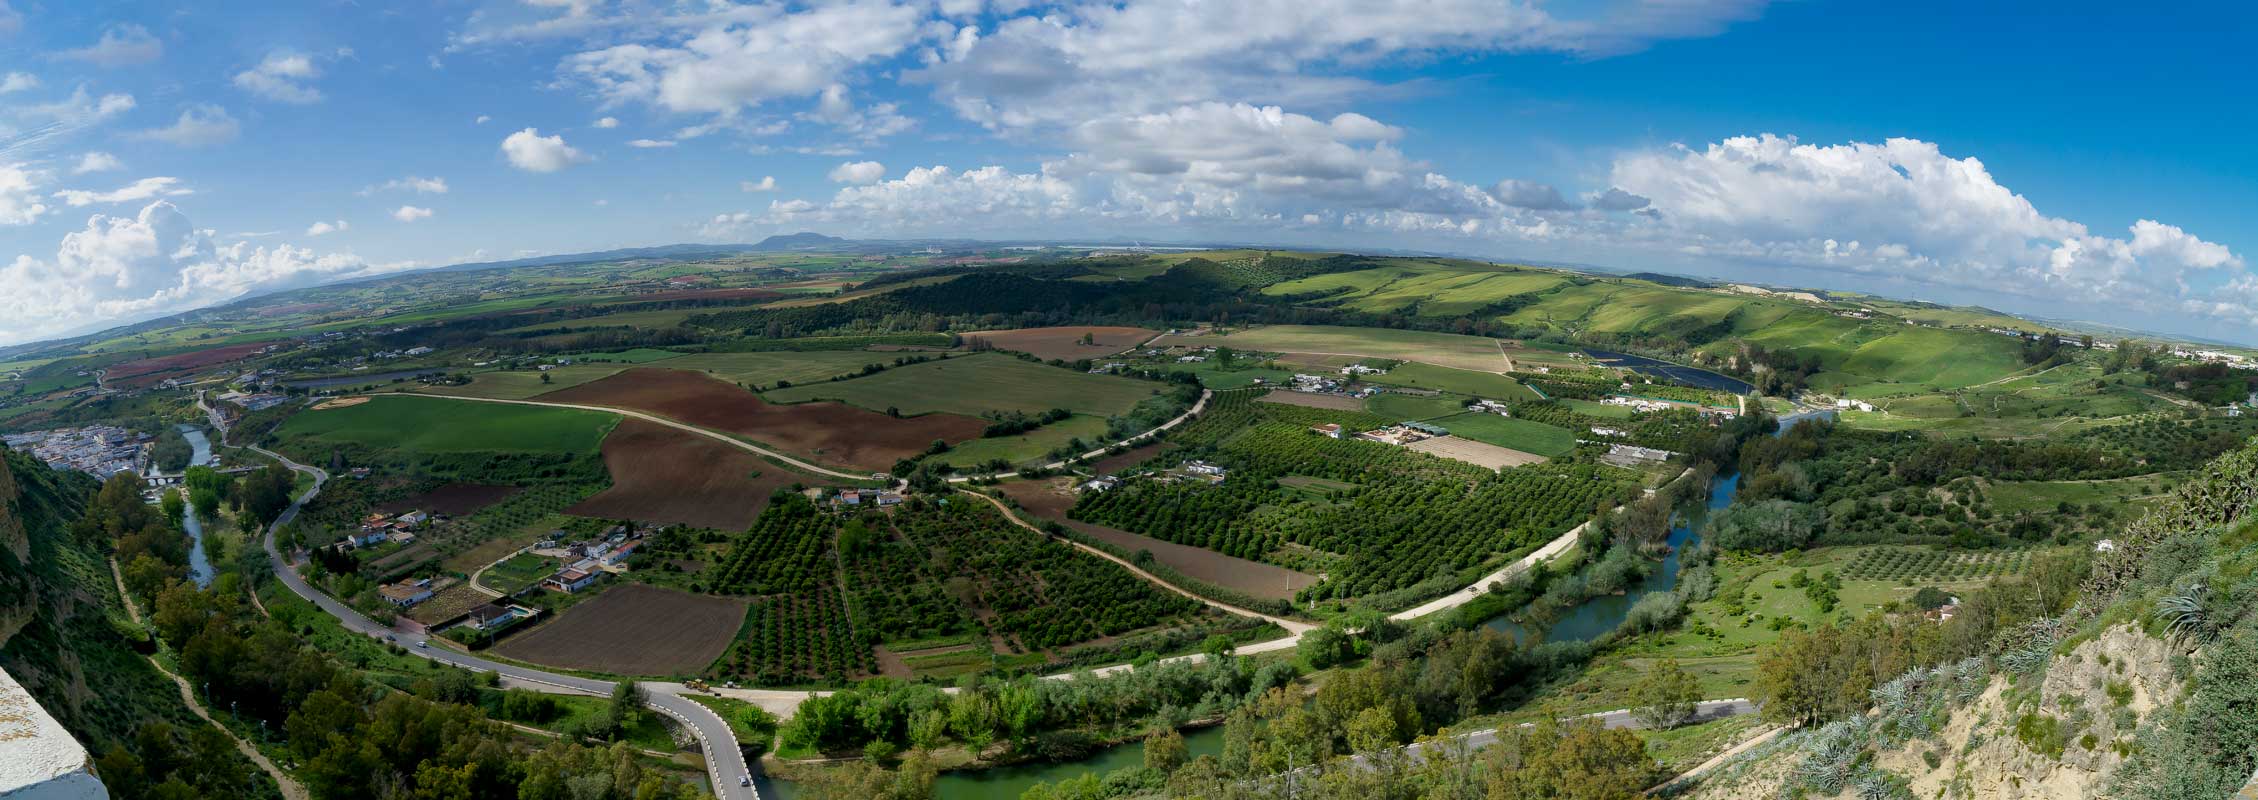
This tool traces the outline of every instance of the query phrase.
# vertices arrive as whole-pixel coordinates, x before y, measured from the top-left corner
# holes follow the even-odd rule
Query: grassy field
[[[1569,398],[1556,401],[1582,414],[1595,417],[1617,419],[1629,419],[1637,413],[1629,407],[1602,403],[1595,401]]]
[[[1513,400],[1536,399],[1536,394],[1512,378],[1489,372],[1450,368],[1409,361],[1403,361],[1383,375],[1366,376],[1366,382],[1432,389],[1490,399]]]
[[[577,357],[586,360],[596,360],[632,364],[640,364],[680,357],[685,354],[675,351],[656,348],[641,347],[628,350],[611,352],[590,353]]]
[[[1401,262],[1387,267],[1323,275],[1276,284],[1265,288],[1263,293],[1275,296],[1321,295],[1317,302],[1370,313],[1414,312],[1424,316],[1454,316],[1466,314],[1513,296],[1546,290],[1567,283],[1569,279],[1561,274],[1459,262]]]
[[[1398,421],[1427,420],[1462,413],[1465,407],[1465,400],[1451,396],[1423,397],[1392,392],[1384,392],[1365,399],[1365,409],[1370,413]]]
[[[284,439],[324,443],[353,443],[379,448],[435,453],[490,451],[551,452],[593,452],[619,418],[612,414],[565,409],[473,403],[411,396],[376,396],[359,405],[299,412],[284,423],[277,433]]]
[[[748,383],[766,387],[781,381],[789,381],[794,384],[812,384],[835,376],[853,374],[868,364],[888,364],[900,354],[859,351],[810,351],[793,352],[705,353],[686,355],[657,364],[662,367],[704,372],[732,383]]]
[[[895,408],[906,415],[940,412],[975,415],[988,411],[1011,410],[1033,413],[1059,407],[1090,415],[1109,416],[1123,413],[1154,392],[1156,385],[1125,378],[1091,374],[1024,361],[1002,354],[980,354],[888,369],[877,374],[849,380],[801,385],[765,392],[771,402],[790,403],[826,398],[877,411]]]
[[[2125,503],[2136,513],[2166,496],[2166,487],[2178,485],[2185,477],[2181,473],[2166,473],[2113,480],[1997,482],[1987,483],[1985,489],[1994,509],[2001,513],[2012,514],[2027,511],[2053,510],[2063,503],[2086,505],[2101,503]]]
[[[1502,372],[1507,367],[1498,340],[1475,336],[1379,328],[1290,325],[1272,325],[1236,331],[1227,335],[1175,336],[1162,337],[1158,344],[1196,347],[1223,346],[1267,352],[1336,354],[1409,361],[1468,370]]]
[[[501,399],[528,399],[544,393],[604,378],[627,368],[628,363],[590,364],[583,363],[557,367],[549,371],[517,370],[472,373],[471,383],[460,386],[435,386],[421,389],[421,393]]]
[[[544,322],[501,331],[505,334],[564,328],[617,327],[628,327],[652,329],[677,327],[692,315],[728,310],[724,308],[683,308],[615,313],[570,319]]]
[[[1432,420],[1433,424],[1440,425],[1460,437],[1534,454],[1552,457],[1562,456],[1574,450],[1576,443],[1576,434],[1566,429],[1544,423],[1501,416],[1493,413],[1463,413]]]
[[[527,553],[522,553],[495,564],[482,575],[480,580],[483,585],[506,594],[515,594],[534,585],[555,571],[559,565],[556,560]]]
[[[938,457],[943,462],[962,467],[977,465],[997,457],[1015,463],[1034,460],[1077,437],[1094,446],[1102,444],[1107,428],[1106,420],[1100,417],[1078,414],[1059,422],[1044,426],[1029,433],[1012,436],[979,438],[956,445],[951,451]]]

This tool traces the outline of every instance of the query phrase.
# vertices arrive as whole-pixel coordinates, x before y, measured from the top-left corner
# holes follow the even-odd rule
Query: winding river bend
[[[1680,554],[1701,541],[1700,533],[1712,517],[1733,503],[1740,475],[1719,476],[1711,485],[1706,504],[1699,512],[1689,515],[1670,530],[1667,540],[1670,550],[1659,567],[1622,595],[1610,595],[1590,599],[1565,612],[1543,630],[1543,641],[1592,641],[1614,629],[1624,620],[1632,606],[1648,594],[1674,591],[1680,572]],[[1792,414],[1779,419],[1778,435],[1807,420],[1833,417],[1833,410],[1819,410]],[[1524,626],[1503,615],[1485,622],[1483,626],[1520,638],[1530,633]]]
[[[1616,627],[1639,598],[1654,592],[1674,591],[1679,576],[1679,553],[1700,542],[1699,532],[1714,513],[1731,505],[1738,485],[1737,474],[1715,479],[1704,508],[1671,530],[1668,539],[1671,549],[1661,565],[1625,595],[1594,598],[1567,612],[1545,629],[1546,638],[1591,641]],[[1070,762],[1035,763],[989,769],[943,773],[936,783],[935,796],[940,800],[1015,800],[1027,789],[1039,783],[1054,783],[1088,774],[1100,775],[1142,763],[1142,743],[1132,742],[1102,750],[1087,758]],[[1183,732],[1191,756],[1220,755],[1222,747],[1221,726]],[[807,795],[791,781],[761,777],[761,797],[797,800]],[[1780,418],[1781,432],[1804,420],[1832,416],[1833,411],[1811,411]],[[1501,617],[1490,620],[1485,626],[1519,636],[1526,632],[1517,624]]]

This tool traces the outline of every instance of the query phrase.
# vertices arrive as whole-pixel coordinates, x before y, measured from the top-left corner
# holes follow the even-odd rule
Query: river
[[[1142,742],[1133,742],[1108,748],[1080,761],[1035,763],[980,770],[945,772],[936,781],[934,796],[939,800],[1016,800],[1029,788],[1040,783],[1052,783],[1093,773],[1102,776],[1113,771],[1143,764]],[[1216,726],[1184,732],[1190,758],[1222,754],[1223,727]],[[763,776],[760,791],[763,800],[797,800],[805,795],[793,783]]]
[[[1634,355],[1587,349],[1585,353],[1607,366],[1626,368],[1647,375],[1665,378],[1693,386],[1739,394],[1747,394],[1754,391],[1754,387],[1747,382],[1711,371]]]
[[[1545,630],[1543,641],[1592,641],[1617,627],[1638,600],[1651,593],[1674,591],[1680,571],[1679,554],[1701,542],[1699,534],[1710,518],[1733,502],[1740,475],[1732,474],[1719,477],[1712,483],[1706,505],[1698,512],[1684,517],[1681,523],[1670,530],[1667,540],[1670,549],[1660,566],[1624,594],[1593,598],[1564,613]],[[1783,433],[1802,421],[1833,416],[1831,409],[1791,414],[1779,420],[1779,433]],[[1528,631],[1523,626],[1501,615],[1486,622],[1485,627],[1519,638]]]
[[[1547,639],[1593,640],[1617,626],[1634,603],[1648,593],[1674,590],[1678,578],[1680,553],[1700,542],[1699,531],[1711,514],[1730,505],[1738,486],[1738,475],[1720,477],[1712,484],[1706,506],[1671,530],[1668,539],[1671,550],[1660,566],[1627,594],[1590,599],[1565,614],[1547,630]],[[1080,761],[1027,764],[990,769],[943,773],[936,783],[935,796],[938,800],[1016,800],[1026,789],[1040,783],[1053,783],[1091,773],[1102,774],[1143,763],[1141,742],[1114,746]],[[1221,754],[1222,727],[1211,727],[1184,734],[1192,757]],[[792,782],[762,776],[760,789],[763,800],[797,800],[804,796]],[[1832,415],[1833,411],[1811,411],[1780,418],[1781,432],[1803,420]],[[1523,631],[1518,625],[1499,616],[1485,625],[1517,636]]]
[[[189,556],[189,578],[200,588],[208,588],[215,574],[204,547],[204,534],[197,509],[188,504],[184,517],[184,527],[192,540]],[[202,429],[192,424],[182,423],[176,428],[190,444],[192,448],[191,466],[205,466],[212,463],[212,453],[210,444]],[[184,485],[180,489],[184,501],[188,499],[187,489]]]

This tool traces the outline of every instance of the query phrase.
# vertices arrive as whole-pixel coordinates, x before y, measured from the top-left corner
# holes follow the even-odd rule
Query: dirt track
[[[750,453],[712,439],[651,422],[631,418],[625,419],[603,440],[602,453],[613,482],[612,487],[565,510],[567,514],[655,523],[675,523],[734,531],[745,531],[776,488],[792,483],[799,476],[769,464]]]

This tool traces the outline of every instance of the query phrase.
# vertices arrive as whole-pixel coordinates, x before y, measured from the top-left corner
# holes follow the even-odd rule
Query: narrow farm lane
[[[645,689],[646,704],[680,723],[697,737],[707,765],[708,777],[716,795],[724,800],[759,800],[758,791],[750,786],[751,769],[733,732],[718,714],[662,683]],[[294,470],[314,477],[315,484],[288,507],[267,530],[263,543],[277,579],[293,592],[337,619],[349,631],[388,641],[415,638],[413,634],[388,628],[307,584],[280,551],[275,534],[296,517],[307,501],[316,496],[329,478],[326,472],[253,445],[246,446]],[[495,673],[517,684],[547,692],[609,696],[614,689],[613,683],[498,663],[442,647],[425,646],[420,642],[405,650],[412,655],[470,670]]]
[[[1112,554],[1071,539],[1061,538],[1060,541],[1084,552],[1106,560],[1122,567],[1146,582],[1217,609],[1239,616],[1264,620],[1280,627],[1295,637],[1316,627],[1309,623],[1263,614],[1252,610],[1203,597],[1188,590],[1176,586]],[[1022,528],[1040,534],[1042,530],[1020,518],[1015,511],[996,498],[982,493],[966,490],[962,493],[983,499],[1000,511],[1009,521]]]
[[[192,712],[228,736],[238,750],[277,783],[278,789],[286,800],[309,800],[310,795],[299,782],[278,767],[254,746],[217,721],[194,693],[191,686],[184,678],[170,670],[152,654],[147,659],[152,667],[176,684],[184,702]],[[117,561],[113,556],[109,563],[120,599],[133,623],[140,624],[143,618],[138,606],[127,591]]]

